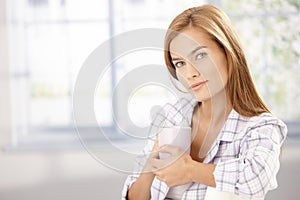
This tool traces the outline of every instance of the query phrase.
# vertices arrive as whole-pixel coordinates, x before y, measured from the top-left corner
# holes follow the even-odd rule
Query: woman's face
[[[190,93],[192,93],[199,102],[211,99],[214,96],[224,90],[228,79],[228,73],[227,60],[223,49],[206,34],[195,28],[190,28],[183,31],[172,40],[170,44],[171,60],[176,69],[176,73],[179,81],[187,88]]]

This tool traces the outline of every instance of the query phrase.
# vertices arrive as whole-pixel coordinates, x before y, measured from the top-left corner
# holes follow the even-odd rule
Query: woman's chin
[[[210,99],[210,96],[208,95],[194,94],[193,93],[194,98],[199,102],[201,102],[206,101]]]

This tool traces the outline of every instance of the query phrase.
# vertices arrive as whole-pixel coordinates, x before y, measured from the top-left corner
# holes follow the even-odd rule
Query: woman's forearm
[[[154,172],[153,174],[152,172],[154,168],[152,167],[151,163],[151,159],[156,158],[157,160],[158,156],[158,141],[156,140],[151,153],[146,163],[145,164],[143,169],[137,180],[132,184],[128,191],[127,195],[127,199],[130,200],[149,200],[151,197],[151,193],[150,191],[153,180],[155,176]]]
[[[201,163],[193,160],[190,165],[191,169],[189,175],[191,177],[190,179],[194,182],[196,182],[204,184],[208,186],[215,187],[216,187],[216,184],[213,173],[215,169],[216,165],[215,164],[211,164]]]
[[[137,180],[133,183],[128,192],[127,197],[128,200],[149,200],[151,197],[150,189],[154,178],[155,176],[153,173],[149,172],[145,173],[141,173],[141,174]]]

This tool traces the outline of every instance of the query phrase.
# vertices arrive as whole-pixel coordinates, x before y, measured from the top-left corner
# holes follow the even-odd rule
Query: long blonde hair
[[[177,16],[171,23],[165,38],[165,47],[164,55],[166,64],[171,75],[176,79],[177,79],[175,67],[171,61],[171,58],[169,48],[171,41],[183,30],[191,27],[196,28],[205,32],[223,49],[227,59],[228,67],[228,81],[226,87],[226,91],[230,99],[234,109],[241,115],[250,117],[258,115],[265,112],[270,112],[267,107],[259,96],[256,89],[250,74],[245,56],[239,40],[233,28],[229,19],[225,13],[216,7],[211,5],[205,5],[192,8],[186,10]]]

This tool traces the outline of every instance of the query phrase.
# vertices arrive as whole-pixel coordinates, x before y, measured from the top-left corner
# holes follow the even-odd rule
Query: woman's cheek
[[[178,69],[176,72],[176,74],[178,79],[181,84],[187,89],[189,88],[188,84],[185,78],[179,71]]]

